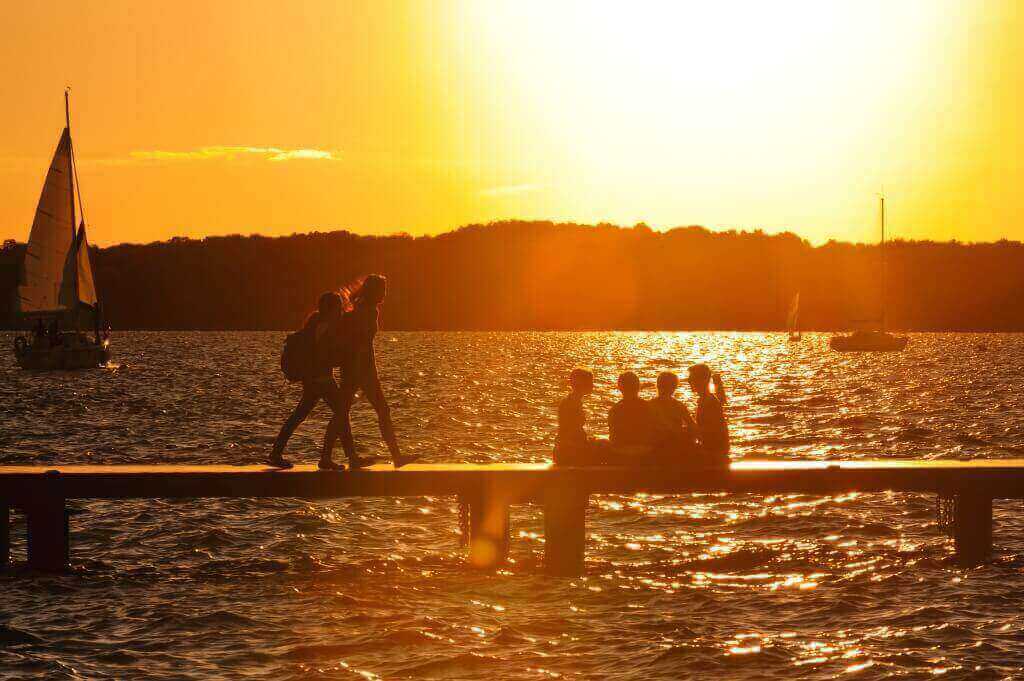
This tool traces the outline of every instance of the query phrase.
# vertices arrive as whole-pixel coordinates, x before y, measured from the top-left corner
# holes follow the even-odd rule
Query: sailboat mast
[[[74,174],[73,170],[69,174],[68,181],[69,185],[70,207],[72,238],[74,239],[77,227],[75,207]],[[68,135],[69,169],[73,168],[73,145],[71,140],[69,96],[70,88],[65,88],[65,97],[66,129]]]
[[[880,201],[881,241],[881,267],[882,271],[881,275],[881,295],[882,299],[881,320],[882,332],[887,330],[886,298],[887,294],[887,269],[886,248],[885,225],[885,198],[881,195]]]
[[[75,207],[75,173],[73,143],[71,138],[70,121],[70,109],[69,100],[70,88],[65,87],[65,96],[66,131],[68,136],[69,171],[69,190],[71,225],[71,235],[72,255],[77,266],[77,254],[75,250],[77,246],[77,223]],[[73,297],[71,314],[72,314],[76,331],[80,328],[78,302],[79,297],[77,268],[75,266],[73,276]]]

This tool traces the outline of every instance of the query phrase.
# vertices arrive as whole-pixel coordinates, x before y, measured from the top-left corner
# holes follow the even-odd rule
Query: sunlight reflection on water
[[[906,494],[776,495],[599,495],[589,505],[587,575],[572,579],[548,579],[541,570],[544,525],[536,508],[514,507],[511,562],[494,576],[467,570],[458,542],[458,508],[449,498],[357,499],[315,503],[287,500],[88,502],[75,521],[74,574],[40,579],[4,575],[0,633],[0,666],[24,675],[101,677],[204,678],[403,678],[532,679],[562,676],[676,679],[685,676],[800,678],[949,675],[1013,678],[1024,664],[1017,581],[1023,566],[1019,504],[997,503],[999,559],[977,570],[961,570],[949,561],[950,543],[935,527],[933,499]],[[826,336],[810,334],[794,345],[781,334],[582,333],[578,334],[391,333],[378,352],[401,438],[429,461],[536,461],[548,459],[557,403],[567,371],[578,364],[595,369],[598,387],[588,406],[592,431],[601,433],[618,371],[637,370],[650,394],[656,374],[704,360],[725,374],[737,457],[1000,457],[1020,455],[1024,432],[1020,390],[1024,339],[1016,335],[985,335],[986,353],[975,352],[978,335],[915,335],[905,354],[846,356],[828,352]],[[115,369],[74,374],[28,374],[0,364],[0,457],[9,462],[258,461],[296,396],[276,369],[282,333],[137,333],[115,337]],[[321,411],[295,435],[295,456],[313,461],[326,418]],[[368,406],[358,405],[355,426],[365,452],[383,453]],[[23,526],[17,526],[14,551],[24,556]]]

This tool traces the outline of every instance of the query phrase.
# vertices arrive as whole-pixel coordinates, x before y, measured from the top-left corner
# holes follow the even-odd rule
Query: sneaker
[[[294,465],[280,456],[271,456],[265,463],[266,465],[283,470],[291,469]]]
[[[394,457],[394,467],[397,469],[402,467],[408,464],[418,461],[420,457],[417,455],[398,455]]]
[[[326,471],[339,471],[344,469],[343,465],[337,463],[332,460],[327,460],[321,459],[318,464],[318,469]]]
[[[348,470],[357,470],[365,468],[376,463],[375,459],[356,456],[349,459],[348,466]]]

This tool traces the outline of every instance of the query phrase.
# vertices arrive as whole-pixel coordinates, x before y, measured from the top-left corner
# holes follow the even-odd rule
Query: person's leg
[[[391,411],[378,378],[374,372],[367,384],[363,389],[363,394],[376,412],[381,435],[387,445],[395,466],[397,468],[417,460],[419,456],[413,455],[402,455],[397,439],[391,417]]]
[[[283,461],[283,453],[288,441],[295,430],[308,416],[319,400],[319,396],[312,390],[308,384],[304,384],[301,399],[284,423],[275,441],[271,455],[271,461],[278,462]]]
[[[321,459],[321,467],[335,468],[333,461],[333,450],[336,442],[340,437],[343,450],[350,462],[358,463],[350,421],[350,413],[354,398],[354,392],[346,386],[340,387],[332,381],[325,388],[322,396],[332,409],[332,417],[328,425],[325,436]]]
[[[363,389],[363,394],[376,412],[381,435],[388,447],[392,457],[400,457],[401,455],[392,423],[390,409],[379,381],[373,381]]]

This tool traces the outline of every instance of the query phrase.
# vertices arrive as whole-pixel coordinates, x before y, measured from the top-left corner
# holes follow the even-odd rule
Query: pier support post
[[[49,496],[25,506],[27,525],[28,564],[31,569],[46,571],[65,571],[69,563],[69,515],[65,507],[65,500],[60,496]]]
[[[0,570],[8,567],[10,560],[10,510],[6,503],[0,500]]]
[[[473,567],[483,569],[492,569],[504,564],[507,559],[509,546],[509,503],[494,489],[489,489],[471,497],[469,501],[469,562]]]
[[[993,516],[992,499],[985,496],[970,494],[959,494],[956,501],[954,524],[954,536],[957,559],[961,565],[972,566],[985,562],[990,557],[992,549]]]
[[[561,576],[575,576],[583,573],[585,561],[586,528],[585,518],[589,495],[585,492],[568,487],[553,487],[546,490],[544,512],[545,550],[545,569],[550,574]]]

